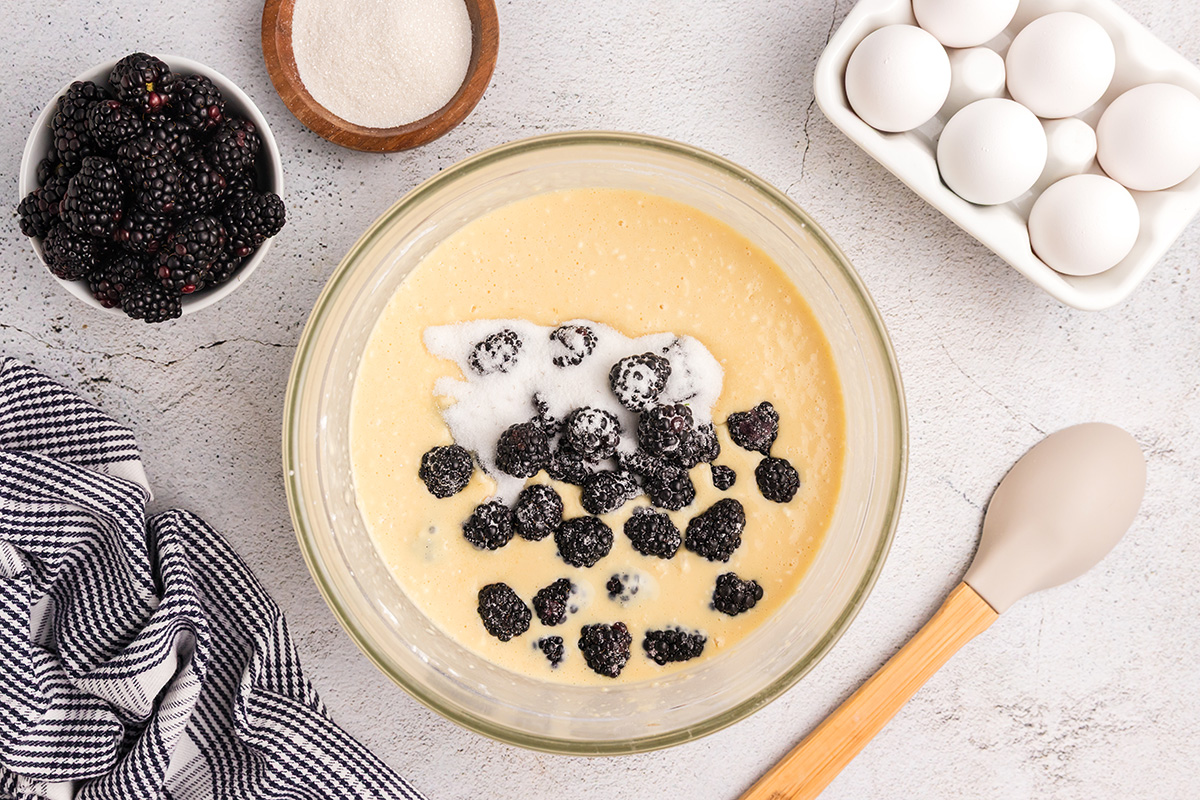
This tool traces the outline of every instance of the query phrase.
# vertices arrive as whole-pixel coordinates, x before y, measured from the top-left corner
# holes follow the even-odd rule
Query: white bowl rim
[[[154,54],[177,72],[188,74],[202,74],[210,78],[227,99],[233,99],[244,108],[244,113],[256,127],[269,161],[273,192],[283,197],[284,187],[282,163],[277,143],[261,110],[239,86],[220,72],[198,61],[175,55]],[[18,202],[37,186],[36,169],[46,151],[44,141],[58,100],[75,81],[94,81],[107,83],[107,77],[119,59],[112,59],[92,66],[67,82],[44,106],[29,134],[23,151],[18,182]],[[230,279],[211,290],[182,297],[182,313],[187,314],[209,307],[238,289],[265,258],[273,238],[267,239],[238,269]],[[91,294],[85,282],[61,279],[46,270],[47,274],[72,296],[89,306],[115,316],[125,316],[119,308],[105,308]],[[28,238],[41,266],[45,263],[41,241],[36,237]]]

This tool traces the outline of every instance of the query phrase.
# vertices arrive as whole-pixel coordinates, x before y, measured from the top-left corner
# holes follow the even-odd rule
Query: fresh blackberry
[[[20,229],[24,235],[31,237],[45,237],[58,218],[57,212],[44,199],[43,190],[39,188],[28,194],[19,204],[17,208]]]
[[[57,277],[64,280],[77,280],[83,278],[99,264],[105,248],[100,241],[75,232],[60,222],[51,226],[43,241],[43,251],[47,267]]]
[[[244,259],[236,256],[226,247],[217,257],[212,266],[211,271],[205,283],[206,289],[222,284],[231,278],[244,263]]]
[[[496,465],[499,470],[509,475],[520,478],[529,478],[545,467],[550,461],[549,441],[542,429],[532,422],[513,424],[502,433],[497,445]]]
[[[109,75],[109,83],[117,94],[118,99],[139,109],[146,114],[158,114],[170,104],[172,92],[179,79],[162,60],[144,53],[134,53],[118,61]]]
[[[87,115],[92,103],[109,98],[107,91],[91,81],[76,81],[70,85],[64,94],[58,99],[55,113],[51,121],[55,153],[59,162],[68,167],[78,166],[84,158],[97,152],[97,147],[88,130]]]
[[[582,653],[589,668],[600,675],[612,678],[618,677],[629,658],[632,638],[626,625],[620,621],[612,624],[592,624],[583,627],[577,645]]]
[[[562,523],[564,508],[561,498],[553,488],[544,484],[535,484],[522,489],[513,510],[515,533],[528,541],[539,541],[554,533]]]
[[[501,641],[506,642],[528,631],[532,615],[529,608],[506,583],[492,583],[481,588],[478,594],[478,605],[477,610],[487,632]]]
[[[639,591],[641,582],[641,575],[637,572],[613,574],[605,584],[609,600],[624,606],[630,604]]]
[[[182,76],[174,86],[173,97],[174,102],[171,111],[172,116],[197,133],[205,133],[222,121],[224,115],[225,101],[220,92],[209,78],[203,75],[194,74]]]
[[[730,467],[723,465],[717,465],[710,465],[713,486],[718,490],[725,491],[729,489],[735,484],[737,476],[736,472]]]
[[[700,463],[714,461],[722,451],[713,424],[705,424],[690,430],[683,436],[680,446],[672,455],[672,461],[684,469],[690,469]]]
[[[70,179],[74,173],[63,172],[54,174],[45,182],[41,188],[42,197],[53,214],[60,217],[62,201],[66,194]]]
[[[762,588],[756,581],[740,579],[735,573],[729,572],[717,577],[712,599],[712,605],[717,611],[734,617],[751,609],[762,599],[764,593]]]
[[[230,247],[234,254],[240,257],[248,256],[258,248],[266,239],[277,234],[284,227],[286,214],[284,204],[277,194],[253,194],[227,203],[223,213],[223,222],[230,238]]]
[[[671,371],[670,363],[663,357],[650,353],[625,357],[612,366],[609,376],[611,390],[624,407],[632,411],[640,412],[653,404],[665,387]]]
[[[153,255],[159,252],[171,232],[173,223],[171,219],[153,214],[145,209],[134,206],[123,216],[120,226],[113,237],[125,249],[133,253],[144,255]]]
[[[56,152],[52,149],[38,164],[36,170],[36,178],[39,186],[44,186],[48,180],[58,174],[60,166],[62,166],[58,160]]]
[[[787,503],[793,499],[800,486],[800,479],[797,471],[786,459],[773,457],[764,457],[755,468],[755,477],[759,490],[765,498],[777,503]]]
[[[645,507],[638,507],[624,524],[624,531],[634,549],[643,555],[669,559],[673,557],[682,543],[681,533],[668,515]]]
[[[546,466],[547,473],[551,479],[581,487],[594,472],[593,467],[580,456],[561,444],[551,456]]]
[[[534,610],[540,622],[547,626],[556,626],[566,621],[568,610],[568,600],[572,590],[572,585],[569,579],[561,578],[537,591],[533,599]]]
[[[205,153],[207,160],[223,175],[230,177],[253,170],[261,143],[254,124],[247,120],[227,117],[214,127],[210,134]]]
[[[136,319],[141,319],[149,323],[158,323],[179,317],[182,312],[180,295],[171,291],[155,280],[140,280],[125,289],[122,295],[122,308],[129,317]]]
[[[87,278],[89,289],[94,297],[106,308],[121,307],[124,293],[137,282],[148,278],[151,271],[146,262],[134,254],[118,252],[114,257],[99,265],[88,274]]]
[[[558,664],[562,662],[565,656],[565,650],[564,641],[561,636],[551,636],[540,638],[537,643],[538,647],[550,662],[552,668],[557,668]]]
[[[221,205],[228,206],[241,199],[258,194],[255,177],[252,173],[246,173],[241,175],[233,176],[226,179],[226,187],[220,201]]]
[[[86,116],[87,130],[98,147],[105,151],[112,151],[120,144],[140,134],[143,128],[142,116],[132,108],[116,100],[102,100],[94,103],[89,107]]]
[[[589,462],[596,462],[611,457],[615,452],[620,441],[621,425],[616,416],[602,409],[587,407],[576,409],[569,414],[564,423],[563,434],[565,445]]]
[[[613,534],[610,528],[596,517],[584,516],[565,520],[553,536],[560,556],[566,563],[576,567],[591,567],[610,552],[613,543]]]
[[[164,115],[157,115],[144,118],[144,131],[143,136],[163,143],[173,158],[178,158],[192,150],[196,140],[185,124]]]
[[[532,403],[535,413],[532,421],[540,427],[549,439],[558,435],[562,426],[562,421],[556,418],[552,413],[548,402],[540,392],[535,392],[532,398]]]
[[[672,472],[667,472],[657,477],[651,477],[646,479],[643,486],[652,505],[661,508],[673,511],[678,511],[692,503],[695,498],[695,487],[687,473],[680,470]]]
[[[220,223],[214,217],[200,216],[183,223],[172,231],[158,254],[157,276],[165,286],[181,294],[190,294],[201,288],[211,272],[212,264],[225,245],[226,235]]]
[[[171,155],[168,145],[159,140],[142,136],[123,143],[117,150],[117,166],[129,189],[133,192],[136,204],[147,212],[156,216],[173,215],[182,209],[181,198],[182,171]]]
[[[115,163],[104,156],[90,156],[84,159],[78,173],[70,179],[61,206],[60,213],[65,225],[78,233],[97,238],[110,238],[119,224],[123,213],[124,192]]]
[[[179,203],[181,213],[188,214],[210,212],[219,204],[227,185],[225,178],[199,154],[192,152],[180,156],[177,163],[181,174],[180,179]]]
[[[778,433],[779,415],[770,402],[764,401],[750,411],[732,413],[727,419],[727,427],[733,442],[743,449],[768,455]]]
[[[505,546],[514,536],[512,513],[504,503],[494,500],[477,506],[471,515],[462,525],[464,538],[478,549],[493,551]]]
[[[688,522],[683,547],[711,561],[727,562],[732,555],[741,544],[741,535],[745,528],[746,518],[742,504],[735,499],[727,498],[718,501],[705,511]]]
[[[445,498],[455,495],[464,489],[471,479],[474,469],[472,457],[466,449],[455,444],[444,446],[437,446],[423,454],[418,472],[418,476],[432,495],[438,498]]]
[[[684,404],[657,405],[644,411],[640,416],[637,429],[638,442],[641,448],[652,455],[670,457],[679,450],[684,439],[693,430],[693,418],[691,410]]]
[[[593,352],[597,343],[597,338],[593,330],[587,326],[575,325],[564,325],[554,330],[550,335],[550,351],[552,363],[558,367],[574,366],[579,364]]]
[[[638,493],[638,488],[629,474],[610,471],[603,471],[592,474],[582,486],[581,505],[589,514],[600,515],[615,512]]]
[[[616,457],[622,468],[629,471],[642,478],[644,482],[648,480],[664,480],[677,478],[682,472],[679,468],[666,460],[649,454],[642,450],[638,450],[631,453],[619,452]]]
[[[506,373],[517,364],[522,350],[522,340],[515,331],[504,329],[490,335],[475,345],[468,359],[470,367],[480,375],[489,375],[497,372]]]
[[[702,653],[707,640],[704,634],[687,632],[678,628],[647,631],[643,639],[642,646],[644,651],[649,658],[661,666],[674,662],[683,662],[699,657]]]

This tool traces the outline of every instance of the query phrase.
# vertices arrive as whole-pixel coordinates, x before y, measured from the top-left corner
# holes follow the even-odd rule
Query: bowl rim
[[[459,162],[417,185],[378,217],[347,252],[317,298],[297,345],[283,405],[282,467],[289,510],[301,553],[319,591],[345,632],[375,666],[421,704],[463,727],[501,742],[553,754],[592,756],[631,754],[666,748],[711,734],[740,721],[783,694],[818,664],[854,621],[883,570],[899,520],[906,485],[909,443],[906,399],[894,349],[877,307],[851,262],[823,229],[784,193],[750,171],[716,154],[673,140],[636,133],[597,131],[576,131],[535,136],[496,146]],[[878,539],[869,566],[837,619],[808,653],[752,697],[701,722],[676,730],[621,740],[581,742],[537,734],[487,720],[424,692],[404,672],[392,668],[333,592],[330,573],[316,549],[312,533],[303,514],[302,464],[297,460],[299,405],[317,333],[358,253],[367,248],[398,214],[469,171],[532,150],[586,144],[614,145],[647,149],[698,161],[751,185],[808,229],[844,275],[874,332],[889,368],[881,379],[889,382],[896,401],[889,409],[896,436],[896,458],[886,471],[894,490],[886,501],[882,534]]]
[[[185,57],[167,54],[152,54],[166,63],[176,72],[187,74],[201,74],[211,79],[226,98],[233,97],[246,109],[246,114],[258,129],[263,148],[268,157],[274,192],[282,197],[284,193],[284,175],[278,145],[261,110],[239,86],[220,72],[200,62]],[[37,186],[36,172],[38,164],[45,155],[40,143],[47,134],[58,101],[76,81],[107,81],[108,74],[120,59],[111,59],[91,66],[68,81],[45,105],[33,124],[23,149],[18,182],[18,202]],[[208,307],[231,294],[240,287],[265,259],[274,238],[267,238],[227,281],[211,290],[183,297],[181,304],[183,316]],[[120,308],[105,308],[92,295],[83,281],[68,281],[44,271],[68,293],[85,304],[109,315],[126,318]],[[40,237],[27,237],[40,264],[45,267],[45,260]]]

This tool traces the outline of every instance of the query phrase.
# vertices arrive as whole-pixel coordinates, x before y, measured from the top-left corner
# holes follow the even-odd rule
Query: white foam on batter
[[[622,425],[621,450],[630,452],[636,449],[637,414],[624,408],[611,391],[608,380],[610,367],[622,358],[648,352],[665,357],[671,365],[671,375],[657,403],[683,403],[689,406],[697,425],[712,423],[712,411],[723,385],[723,368],[699,340],[666,332],[631,338],[608,326],[586,320],[571,320],[562,324],[588,326],[594,331],[597,341],[594,351],[578,365],[557,367],[552,363],[550,334],[557,328],[520,320],[480,320],[426,328],[423,343],[431,354],[457,363],[465,379],[443,377],[436,382],[433,392],[445,402],[442,415],[456,443],[474,452],[481,466],[496,482],[496,496],[510,505],[526,482],[499,472],[495,465],[496,446],[501,433],[511,425],[534,418],[533,395],[541,394],[555,419],[561,420],[574,409],[585,407],[599,408],[614,413]],[[517,332],[523,343],[517,362],[507,371],[481,375],[471,368],[468,358],[477,343],[505,328]]]

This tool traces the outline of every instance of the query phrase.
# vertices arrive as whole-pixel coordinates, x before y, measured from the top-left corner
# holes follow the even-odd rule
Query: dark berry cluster
[[[612,678],[618,677],[630,657],[632,637],[625,624],[619,621],[611,624],[592,624],[583,627],[577,644],[589,668],[601,675]]]
[[[678,550],[682,542],[682,535],[668,515],[649,508],[638,507],[624,524],[624,531],[636,551],[644,555],[667,559],[672,558]]]
[[[508,585],[503,583],[492,583],[481,588],[478,594],[478,611],[486,631],[502,641],[507,641],[526,632],[529,627],[532,615],[530,609]]]
[[[206,75],[177,75],[160,58],[137,52],[119,61],[108,76],[108,86],[78,80],[59,98],[51,122],[53,147],[37,167],[39,186],[18,204],[21,232],[41,239],[44,261],[52,273],[63,280],[85,280],[94,296],[104,307],[121,308],[131,317],[157,323],[181,315],[181,296],[211,288],[231,278],[247,257],[283,228],[287,212],[276,194],[260,191],[256,165],[263,144],[252,122],[230,114],[221,92]]]
[[[764,593],[762,588],[755,580],[743,580],[734,573],[730,572],[722,574],[717,578],[712,599],[713,607],[720,612],[731,616],[735,616],[751,609],[762,599]]]
[[[690,520],[686,529],[684,543],[686,549],[711,561],[727,562],[741,543],[741,535],[745,528],[746,518],[743,506],[738,500],[726,498],[717,502],[704,512]]]
[[[642,646],[646,656],[661,666],[669,663],[686,661],[699,657],[702,653],[707,639],[702,633],[685,631],[677,628],[647,631],[643,639]]]
[[[507,544],[514,536],[513,513],[503,502],[495,500],[478,505],[462,526],[464,538],[478,549],[485,550],[496,550]]]
[[[771,456],[771,449],[778,435],[779,415],[770,402],[765,401],[749,411],[732,413],[727,419],[727,426],[731,437],[736,444],[744,449],[761,453],[764,457],[755,468],[755,479],[760,492],[766,499],[779,503],[789,503],[795,496],[801,484],[799,473],[791,463],[784,458]],[[718,489],[728,488],[717,484],[718,477],[714,466],[713,480]]]
[[[565,325],[556,329],[550,334],[551,346],[551,360],[554,365],[561,368],[578,365],[594,351],[597,343],[597,337],[591,328],[580,325]]]
[[[561,557],[566,563],[576,567],[591,567],[610,552],[614,541],[612,530],[603,522],[596,517],[584,516],[565,520],[555,534],[554,539]]]
[[[569,579],[561,578],[538,591],[533,598],[534,609],[540,622],[547,626],[555,626],[565,622],[569,609],[569,600],[573,587]]]
[[[513,521],[515,532],[525,540],[538,541],[557,532],[563,521],[564,505],[558,493],[551,486],[544,484],[534,484],[522,490],[513,509]]]
[[[637,554],[669,560],[682,548],[712,562],[729,562],[741,545],[747,518],[742,503],[728,496],[692,516],[683,533],[666,511],[681,511],[695,502],[697,492],[689,470],[708,462],[713,486],[722,492],[733,488],[737,475],[731,467],[713,463],[722,451],[714,425],[698,421],[689,405],[663,396],[672,367],[664,355],[646,353],[621,359],[608,370],[613,395],[637,422],[623,431],[624,411],[588,406],[555,409],[543,395],[532,396],[527,419],[512,422],[497,439],[494,453],[497,472],[528,480],[544,470],[551,480],[577,485],[584,516],[565,518],[564,496],[550,483],[530,483],[521,490],[511,508],[496,498],[476,506],[462,526],[464,538],[479,550],[498,550],[518,536],[534,543],[552,537],[560,559],[572,568],[592,569],[613,550],[615,533],[602,518],[642,494],[652,507],[638,506],[625,521],[623,531]],[[487,631],[504,642],[527,631],[534,616],[544,628],[562,627],[586,599],[586,589],[564,576],[537,590],[528,605],[505,583],[492,583],[479,592],[479,614]],[[729,415],[727,423],[735,444],[763,455],[754,476],[764,497],[775,502],[789,502],[800,488],[799,474],[786,460],[769,454],[778,434],[779,415],[768,401],[750,410]],[[582,625],[577,645],[588,667],[600,675],[617,678],[629,660],[633,636],[624,622]],[[434,447],[422,459],[419,475],[433,495],[446,498],[462,490],[473,477],[473,455],[457,445]],[[505,327],[474,343],[466,358],[468,369],[485,376],[539,365],[521,364],[530,355],[521,334]],[[701,657],[708,639],[704,632],[669,627],[645,631],[641,642],[645,657],[661,666]],[[572,369],[597,352],[596,330],[572,323],[551,332],[550,360],[555,368]],[[728,572],[718,578],[712,592],[712,608],[730,616],[747,612],[764,597],[761,585]],[[618,606],[654,599],[654,591],[641,593],[647,574],[634,570],[611,573],[604,584],[608,600]],[[533,646],[556,668],[566,656],[568,636],[533,637]]]
[[[455,444],[435,447],[423,454],[417,476],[425,483],[429,492],[440,499],[452,496],[463,490],[469,482],[474,470],[474,464],[470,453],[464,448]]]

